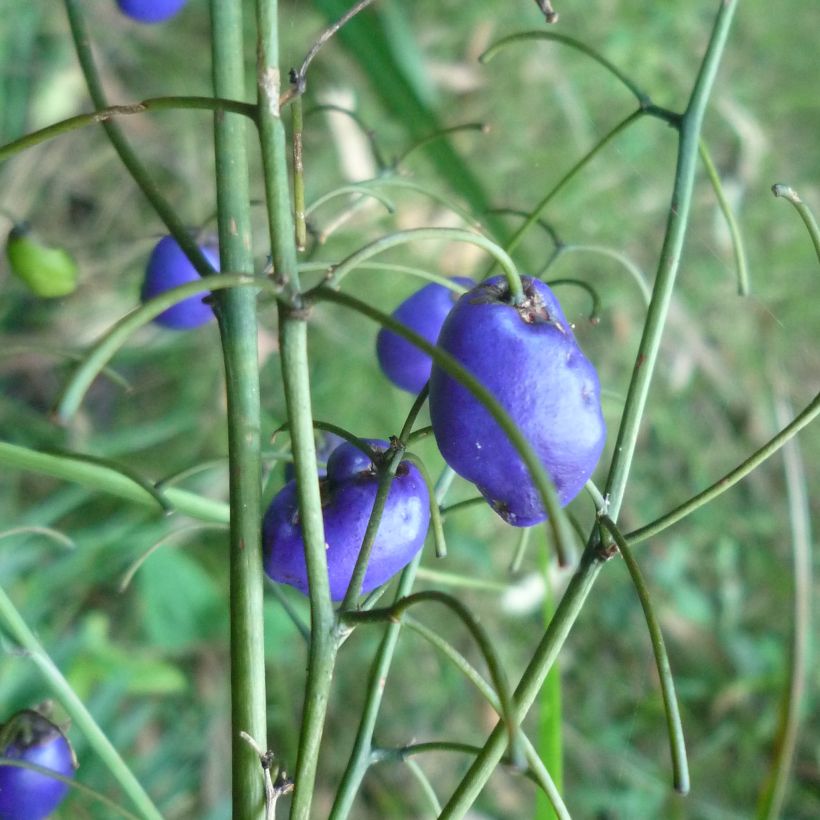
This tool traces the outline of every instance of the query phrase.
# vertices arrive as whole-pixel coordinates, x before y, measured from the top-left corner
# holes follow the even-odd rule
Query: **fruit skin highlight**
[[[432,361],[428,355],[406,340],[386,328],[382,328],[377,335],[376,349],[380,367],[390,381],[403,390],[416,394],[420,392],[430,377]],[[411,295],[397,307],[392,316],[404,325],[419,334],[432,344],[435,344],[444,321],[458,298],[459,293],[437,283],[430,283]],[[454,277],[453,281],[468,288],[473,287],[474,280],[464,277]]]
[[[137,21],[145,23],[155,23],[165,21],[179,12],[188,0],[117,0],[117,4],[123,13]]]
[[[76,767],[76,761],[70,745],[60,729],[39,713],[32,710],[24,710],[12,716],[0,729],[0,757],[24,761],[41,766],[69,778],[73,778]],[[53,812],[65,796],[69,787],[60,781],[30,769],[7,765],[0,767],[0,819],[5,820],[42,820]]]
[[[603,450],[606,432],[600,404],[600,384],[594,367],[582,353],[554,294],[545,283],[530,277],[521,277],[526,299],[520,306],[511,305],[506,278],[499,276],[486,280],[461,297],[443,325],[437,344],[467,368],[489,389],[524,433],[553,481],[561,504],[566,505],[578,494],[592,474]],[[434,435],[445,461],[460,475],[474,483],[496,512],[512,526],[530,526],[547,519],[540,495],[523,460],[490,414],[468,390],[434,364],[430,381],[430,412]]]
[[[141,301],[144,302],[174,287],[199,280],[200,276],[174,238],[166,235],[157,244],[152,252],[147,265],[141,292]],[[154,318],[154,322],[169,329],[184,330],[195,328],[214,319],[214,314],[210,306],[203,301],[207,294],[203,292],[177,303]],[[219,270],[219,258],[218,251],[214,244],[206,242],[200,245],[201,250],[215,270]]]
[[[326,477],[320,480],[331,600],[339,601],[344,597],[354,569],[377,493],[378,472],[368,456],[354,445],[346,442],[335,449],[328,460]],[[385,583],[408,564],[423,546],[430,519],[428,488],[418,469],[410,462],[402,461],[392,482],[370,557],[362,589],[363,595]],[[295,479],[287,483],[273,499],[263,519],[263,547],[265,572],[273,581],[290,584],[307,595],[308,583],[303,540],[299,518]],[[388,441],[366,440],[377,452],[386,454],[389,449]]]

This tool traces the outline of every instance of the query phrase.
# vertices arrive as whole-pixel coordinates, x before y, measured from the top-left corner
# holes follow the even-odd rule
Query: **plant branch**
[[[772,191],[776,198],[783,198],[790,202],[796,210],[803,221],[808,231],[818,258],[820,262],[820,229],[811,210],[803,201],[794,189],[787,185],[783,184],[776,184],[772,186]]]

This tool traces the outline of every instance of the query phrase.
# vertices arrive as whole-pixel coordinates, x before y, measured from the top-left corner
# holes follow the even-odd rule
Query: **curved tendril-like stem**
[[[44,777],[60,782],[66,786],[91,799],[106,806],[109,811],[128,820],[142,820],[139,816],[132,813],[121,806],[115,801],[105,795],[74,779],[60,774],[54,770],[19,758],[7,758],[0,755],[0,768],[10,766],[32,771]]]
[[[554,32],[547,32],[538,30],[518,33],[506,37],[493,44],[479,56],[479,62],[488,63],[498,52],[515,43],[537,40],[553,41],[563,44],[588,56],[598,63],[621,82],[635,97],[639,104],[644,107],[650,104],[650,100],[648,96],[633,80],[595,49],[572,37]]]
[[[532,527],[522,528],[520,533],[514,554],[509,566],[508,571],[511,575],[515,575],[520,571],[530,540],[532,533]]]
[[[415,777],[427,798],[434,817],[437,817],[441,811],[441,806],[431,782],[417,762],[409,757],[406,757],[403,762]]]
[[[62,707],[126,793],[144,820],[163,820],[161,815],[145,791],[66,679],[52,660],[2,587],[0,585],[0,622],[8,633],[36,665]]]
[[[489,133],[489,127],[486,123],[478,122],[472,122],[452,126],[441,129],[418,140],[402,152],[395,160],[392,167],[397,168],[411,155],[418,150],[440,139],[444,139],[452,134],[467,131],[475,131],[485,134]]]
[[[648,308],[651,298],[651,289],[644,274],[636,264],[626,255],[614,249],[604,246],[569,243],[561,246],[545,268],[539,273],[539,278],[543,276],[550,267],[562,256],[569,253],[591,253],[603,255],[618,261],[635,282],[640,290],[644,304]]]
[[[431,357],[435,363],[467,389],[480,401],[505,433],[526,465],[538,490],[547,513],[547,524],[553,536],[559,561],[564,567],[571,549],[572,535],[566,515],[560,504],[554,487],[543,465],[526,438],[492,393],[454,358],[393,318],[348,294],[324,287],[312,291],[316,298],[345,306],[375,321],[408,341]]]
[[[507,278],[513,304],[519,304],[524,297],[520,274],[510,256],[497,244],[483,235],[457,228],[418,228],[396,232],[377,239],[352,254],[330,270],[323,288],[338,287],[343,278],[361,263],[382,252],[405,243],[424,240],[442,240],[464,242],[478,246],[490,253],[502,267]]]
[[[163,513],[167,515],[174,511],[173,504],[169,501],[164,492],[151,481],[143,476],[137,471],[128,466],[114,460],[89,454],[50,448],[43,451],[48,455],[70,458],[75,461],[82,461],[120,474],[126,477],[152,497]]]
[[[441,585],[467,589],[472,589],[503,593],[511,589],[513,582],[505,582],[495,581],[468,575],[425,567],[420,567],[417,572],[418,579]]]
[[[327,103],[323,103],[313,107],[304,113],[304,119],[316,113],[327,112],[340,113],[346,115],[357,125],[359,129],[369,142],[376,165],[379,171],[382,172],[389,168],[389,164],[385,159],[376,139],[374,130],[368,127],[361,117],[355,112],[342,106]]]
[[[590,312],[587,318],[591,324],[596,324],[601,320],[599,315],[601,303],[600,296],[597,290],[590,284],[582,280],[575,278],[557,278],[547,282],[550,288],[561,285],[571,285],[583,289],[590,296],[591,304]]]
[[[119,320],[95,343],[75,372],[59,400],[56,412],[57,418],[64,423],[72,417],[79,407],[90,385],[116,352],[136,330],[145,325],[165,310],[188,297],[210,291],[233,287],[253,287],[270,290],[278,295],[281,290],[269,280],[243,275],[219,274],[170,289],[148,301]]]
[[[508,253],[513,251],[520,243],[527,231],[536,223],[547,206],[562,189],[606,146],[620,134],[646,114],[644,110],[639,108],[619,122],[608,132],[580,159],[576,162],[540,201],[531,212],[529,216],[508,241],[505,245],[505,249]],[[488,274],[492,271],[490,267]]]
[[[281,585],[271,580],[267,586],[273,596],[282,607],[284,611],[295,627],[308,646],[310,642],[310,627],[307,625],[281,588]]]
[[[790,202],[797,211],[804,223],[810,235],[819,262],[820,260],[820,228],[811,210],[803,201],[795,190],[789,186],[781,183],[772,186],[772,191],[775,197],[783,198]]]
[[[432,426],[425,426],[410,433],[407,437],[406,442],[408,446],[416,442],[427,438],[434,433]]]
[[[412,594],[396,602],[390,607],[363,612],[347,612],[342,615],[343,622],[350,624],[389,621],[400,619],[406,610],[420,603],[431,601],[440,603],[449,609],[459,618],[471,634],[484,658],[499,700],[499,709],[508,734],[510,750],[514,761],[514,765],[518,766],[522,751],[520,741],[521,734],[518,723],[512,719],[512,702],[509,687],[504,669],[487,634],[465,605],[449,594],[432,590]]]
[[[140,114],[152,111],[177,110],[192,110],[223,111],[243,115],[256,122],[256,105],[234,100],[196,96],[170,96],[166,97],[149,98],[136,103],[107,106],[93,112],[77,115],[29,133],[0,147],[0,163],[22,151],[61,135],[89,126],[108,122],[119,117]]]
[[[154,486],[159,490],[176,484],[192,476],[217,466],[224,466],[226,462],[227,458],[222,456],[184,468],[168,475],[154,482]]]
[[[656,535],[720,495],[742,479],[775,453],[795,435],[815,419],[820,413],[820,393],[818,393],[805,409],[777,434],[734,469],[710,486],[687,501],[653,521],[625,535],[630,544],[634,545]]]
[[[539,227],[543,229],[551,239],[555,249],[561,248],[564,244],[556,230],[549,222],[539,217],[536,221]],[[508,208],[493,208],[488,210],[484,213],[490,214],[507,215],[517,216],[528,220],[531,215],[528,211],[522,209]]]
[[[673,290],[688,222],[697,158],[697,147],[704,115],[737,6],[737,0],[720,0],[712,30],[685,113],[681,117],[678,129],[679,140],[675,178],[664,241],[642,338],[634,367],[606,487],[610,502],[610,517],[616,522],[623,499],[669,306]],[[523,717],[532,705],[572,627],[606,560],[594,531],[577,569],[516,689],[515,700],[519,716]],[[498,725],[442,810],[441,820],[455,820],[464,816],[481,791],[504,752],[504,730]],[[637,120],[640,111],[631,116]]]
[[[343,185],[328,192],[319,197],[306,207],[304,216],[309,217],[320,207],[338,197],[353,194],[357,195],[361,198],[371,198],[376,200],[384,206],[388,213],[394,213],[396,209],[394,203],[388,198],[372,190],[364,184],[361,183],[357,184],[353,184]],[[362,200],[360,199],[355,203],[357,204]]]
[[[129,173],[170,233],[178,243],[190,262],[201,276],[208,276],[215,273],[214,269],[164,196],[125,137],[117,122],[109,121],[101,122],[109,140]],[[80,0],[64,0],[76,53],[94,106],[99,110],[106,109],[108,104],[94,59],[84,14],[85,3]]]
[[[66,549],[72,550],[76,549],[76,543],[69,537],[60,531],[46,526],[25,525],[8,529],[4,531],[0,532],[0,541],[17,536],[39,536],[60,545]]]
[[[705,141],[701,138],[699,142],[699,153],[712,186],[720,209],[726,223],[731,239],[736,268],[738,291],[738,295],[747,296],[750,290],[748,266],[744,243],[737,220],[730,204],[725,194],[721,180]]]
[[[424,638],[443,654],[468,678],[496,712],[501,715],[501,704],[495,691],[465,657],[445,639],[436,632],[410,616],[405,616],[404,621],[406,626]],[[560,820],[570,820],[570,815],[552,778],[523,729],[520,735],[529,769],[523,773],[540,786],[547,796]],[[423,743],[412,747],[418,751],[432,751],[445,749],[423,748]],[[480,750],[475,747],[457,749],[474,755]],[[403,750],[407,753],[407,747]]]
[[[385,263],[376,263],[364,264],[357,266],[357,270],[363,271],[386,272],[393,272],[405,274],[426,280],[441,285],[459,295],[466,292],[468,288],[451,278],[416,267],[384,262]],[[299,265],[300,271],[313,271],[317,270],[326,271],[331,267],[333,263],[323,262],[310,262]]]
[[[468,225],[477,230],[481,228],[481,224],[470,211],[455,202],[447,196],[436,191],[426,186],[405,178],[391,175],[386,175],[360,183],[365,187],[394,187],[414,192],[424,196],[445,208],[460,218]]]
[[[625,562],[639,598],[645,617],[652,645],[659,677],[666,718],[673,769],[673,781],[675,790],[683,795],[689,793],[689,775],[687,758],[679,707],[669,660],[659,622],[655,614],[650,595],[642,574],[628,543],[615,524],[608,516],[604,515],[598,519],[613,537]]]
[[[446,515],[474,506],[486,505],[487,503],[486,499],[482,496],[476,496],[442,507],[441,510],[442,515]]]
[[[379,455],[375,449],[363,439],[344,428],[338,425],[331,423],[313,419],[312,424],[314,428],[326,432],[333,433],[359,449],[363,453],[373,462],[377,461]],[[285,422],[273,431],[270,440],[272,444],[280,433],[290,430],[290,422]]]
[[[193,524],[173,531],[162,537],[146,550],[131,564],[123,575],[117,589],[121,594],[127,591],[135,575],[146,561],[150,557],[163,546],[179,537],[187,536],[194,532],[200,532],[204,530],[217,529],[225,531],[227,524]]]
[[[429,395],[429,383],[426,383],[418,393],[409,411],[398,437],[399,441],[406,445],[410,438],[412,429],[415,424],[419,414]]]
[[[145,505],[155,506],[156,500],[145,488],[111,466],[105,466],[80,458],[44,453],[0,440],[0,464],[8,467],[31,471],[82,485]],[[229,508],[225,503],[205,498],[181,489],[170,487],[163,492],[165,497],[178,512],[203,521],[222,523],[229,522]]]

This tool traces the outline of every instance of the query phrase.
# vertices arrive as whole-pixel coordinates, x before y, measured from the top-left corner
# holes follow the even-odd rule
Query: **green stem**
[[[820,229],[811,210],[803,201],[794,189],[787,185],[781,184],[776,184],[771,188],[775,196],[784,198],[791,203],[796,210],[803,221],[810,235],[819,262],[820,260]]]
[[[325,542],[312,419],[307,349],[307,322],[280,305],[279,316],[279,332],[283,383],[291,434],[300,518],[305,550],[311,617],[311,629],[308,656],[308,670],[298,752],[294,776],[295,785],[291,807],[291,820],[307,820],[310,814],[320,746],[338,645],[335,633],[335,620],[330,595],[325,546]]]
[[[133,179],[199,274],[205,276],[213,274],[214,270],[189,232],[165,198],[126,139],[117,123],[105,120],[102,124],[112,145]],[[84,3],[80,0],[64,0],[77,56],[94,106],[99,110],[109,108],[94,60],[84,16]]]
[[[478,122],[473,122],[447,127],[430,134],[418,140],[402,152],[395,160],[393,164],[393,168],[398,168],[411,154],[427,145],[440,139],[445,139],[452,134],[464,131],[477,131],[484,134],[488,133],[489,129],[486,123]]]
[[[677,167],[665,238],[645,327],[632,377],[607,485],[611,519],[616,520],[621,506],[650,382],[678,268],[691,202],[699,139],[704,114],[738,0],[721,0],[712,33],[686,111],[681,120]],[[518,720],[522,719],[532,704],[569,633],[606,559],[600,550],[593,533],[579,565],[514,695]],[[442,820],[463,817],[478,795],[503,754],[505,738],[502,725],[497,725],[484,747],[456,789],[441,815]],[[636,119],[642,112],[636,112],[630,119]]]
[[[0,463],[6,467],[35,472],[78,484],[147,506],[156,508],[156,500],[146,489],[131,478],[110,467],[65,455],[58,455],[40,452],[15,444],[0,441]],[[181,489],[166,487],[162,493],[174,510],[196,519],[216,523],[227,523],[230,518],[229,507],[222,502],[205,498]]]
[[[806,697],[809,678],[812,625],[811,601],[813,588],[811,516],[807,481],[799,446],[795,442],[783,451],[792,541],[793,621],[788,678],[781,697],[780,715],[769,772],[759,796],[756,816],[761,820],[775,820],[781,816],[791,774]],[[777,421],[782,424],[788,412],[784,398],[778,395],[775,405]]]
[[[26,651],[37,666],[54,694],[70,717],[129,797],[134,806],[145,820],[162,820],[162,816],[119,754],[60,671],[55,665],[4,590],[0,586],[0,618],[5,628],[17,643]]]
[[[109,106],[93,112],[77,115],[32,132],[0,147],[0,163],[22,151],[58,136],[87,126],[105,123],[118,117],[139,114],[152,111],[175,110],[203,110],[233,112],[247,117],[255,121],[257,109],[253,105],[235,100],[206,97],[188,96],[170,96],[166,97],[149,98],[136,103]]]
[[[652,537],[677,522],[723,493],[751,472],[780,449],[794,436],[816,418],[820,412],[820,392],[805,409],[777,434],[734,469],[697,495],[655,520],[629,533],[625,537],[633,545]]]
[[[303,139],[303,109],[301,95],[293,101],[291,110],[292,120],[292,147],[294,218],[295,222],[295,239],[296,249],[300,251],[305,249],[307,242],[307,234],[305,202],[304,162]]]
[[[738,293],[742,296],[748,295],[750,290],[748,267],[745,251],[745,247],[737,220],[725,194],[720,177],[714,164],[707,146],[703,139],[699,139],[699,152],[730,234],[735,261],[738,284]]]
[[[508,280],[513,304],[519,304],[524,297],[520,276],[515,264],[506,252],[494,242],[483,235],[457,228],[419,228],[395,232],[375,240],[352,254],[340,263],[330,269],[325,285],[329,287],[337,287],[343,278],[361,263],[384,251],[405,243],[421,240],[442,240],[466,242],[480,247],[489,252],[502,267]]]
[[[257,344],[256,293],[248,289],[232,289],[218,294],[215,307],[221,336],[226,379],[231,518],[229,558],[230,568],[232,805],[236,820],[252,820],[263,816],[265,796],[262,770],[252,748],[241,738],[242,731],[264,744],[267,736],[263,616],[264,577],[261,547],[261,418]],[[218,111],[214,122],[217,204],[221,270],[253,273],[249,181],[245,122],[234,114]],[[242,2],[211,1],[214,95],[240,99],[245,95]]]
[[[437,817],[441,810],[441,806],[433,787],[423,770],[417,762],[411,758],[407,758],[403,762],[413,774],[416,778],[430,804],[432,810],[433,818]]]
[[[465,293],[468,289],[451,278],[416,267],[392,263],[381,262],[359,265],[357,269],[361,271],[365,270],[401,273],[439,284],[458,295]],[[326,271],[332,267],[332,263],[324,262],[308,262],[299,265],[300,271],[312,271],[319,270]]]
[[[613,537],[624,560],[639,598],[646,620],[660,682],[669,736],[673,771],[673,782],[675,790],[683,795],[689,793],[689,774],[686,750],[680,713],[670,664],[659,622],[655,614],[648,588],[630,547],[627,541],[610,518],[605,515],[600,517],[600,521]]]

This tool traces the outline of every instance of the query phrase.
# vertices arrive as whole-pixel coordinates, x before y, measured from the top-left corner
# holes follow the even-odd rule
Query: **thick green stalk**
[[[681,119],[677,166],[664,243],[644,331],[633,372],[607,484],[610,517],[615,521],[621,506],[649,388],[678,268],[690,210],[700,133],[706,106],[738,0],[721,0],[712,34],[686,111]],[[584,553],[580,563],[514,695],[517,711],[515,718],[521,721],[536,697],[605,561],[593,537]],[[441,819],[462,818],[478,795],[503,755],[506,738],[503,725],[499,723],[464,777],[441,814]]]
[[[102,124],[112,145],[130,174],[169,231],[174,237],[200,275],[206,276],[215,272],[182,221],[165,198],[126,139],[117,123],[105,120]],[[77,55],[94,106],[98,109],[106,109],[108,105],[96,67],[91,49],[89,34],[85,22],[82,0],[64,0]]]
[[[260,531],[261,511],[261,430],[257,340],[256,293],[247,287],[219,292],[216,303],[226,375],[231,517],[230,548],[231,694],[232,793],[235,820],[257,820],[264,815],[264,782],[257,755],[239,734],[245,731],[264,749],[267,739],[263,616],[263,574]],[[245,121],[233,113],[217,112],[214,126],[218,219],[221,271],[253,272]],[[244,96],[244,73],[241,1],[211,0],[214,94],[239,99]]]
[[[163,820],[161,815],[102,730],[42,646],[4,590],[0,586],[0,623],[39,668],[52,691],[74,723],[84,735],[91,746],[129,797],[144,820]]]

